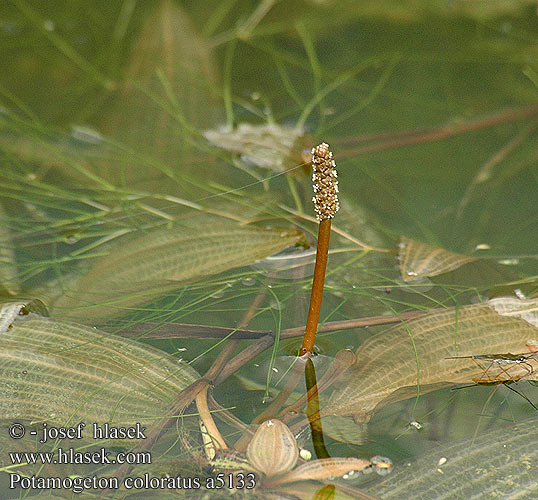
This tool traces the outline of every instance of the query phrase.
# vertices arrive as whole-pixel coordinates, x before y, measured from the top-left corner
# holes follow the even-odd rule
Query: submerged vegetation
[[[0,498],[49,498],[74,494],[73,482],[99,477],[140,477],[140,490],[112,484],[86,488],[77,498],[162,498],[363,499],[534,497],[536,486],[536,418],[538,403],[538,237],[536,232],[538,107],[537,20],[535,2],[405,2],[233,0],[198,2],[173,0],[98,2],[9,0],[0,6],[0,44],[6,55],[0,74],[0,419],[3,427],[24,426],[25,436],[0,435]],[[17,462],[9,452],[58,452],[59,448],[77,453],[106,453],[118,463],[33,463],[27,455]],[[66,477],[72,484],[41,493],[23,485],[32,478]],[[44,428],[75,428],[85,422],[83,438],[38,440]],[[144,429],[136,438],[91,435],[92,425]],[[322,139],[330,143],[338,162],[341,193],[337,201],[333,158],[324,143],[312,150]],[[310,210],[312,167],[315,175],[318,222]],[[126,452],[141,461],[119,463]],[[329,167],[329,179],[320,179],[320,166]],[[18,488],[8,489],[14,474],[19,475]],[[218,476],[232,482],[218,488]]]

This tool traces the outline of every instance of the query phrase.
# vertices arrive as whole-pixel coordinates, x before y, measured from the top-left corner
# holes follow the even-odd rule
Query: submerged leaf
[[[361,345],[357,352],[357,363],[347,371],[343,381],[331,396],[326,414],[352,415],[359,421],[368,421],[375,408],[390,395],[395,399],[405,399],[411,396],[410,392],[417,393],[416,385],[420,384],[420,393],[439,388],[439,384],[470,383],[473,378],[482,378],[484,371],[470,359],[446,359],[453,356],[468,356],[491,353],[519,353],[527,351],[526,343],[531,339],[538,339],[538,329],[521,319],[502,316],[487,305],[479,304],[433,312],[378,333]],[[409,389],[397,393],[398,389]]]
[[[145,22],[132,50],[129,62],[117,96],[102,122],[102,128],[105,133],[116,138],[121,138],[136,147],[153,148],[153,153],[165,158],[173,158],[172,154],[180,154],[184,135],[172,133],[179,123],[178,114],[188,127],[202,126],[208,122],[215,109],[215,99],[210,90],[217,81],[211,47],[197,31],[191,19],[178,3],[171,0],[162,0],[155,4],[155,8]]]
[[[423,455],[414,463],[396,469],[387,480],[377,482],[370,491],[384,500],[418,499],[437,500],[446,500],[458,498],[478,500],[503,499],[534,500],[538,489],[538,451],[536,436],[538,425],[538,419],[534,419],[506,428],[485,432],[472,440],[459,440],[435,449]],[[443,457],[447,459],[443,465],[438,465]]]
[[[250,464],[268,477],[288,472],[294,467],[298,460],[299,452],[295,438],[287,426],[279,420],[274,419],[263,422],[258,428],[247,448],[247,456]]]
[[[476,260],[475,258],[451,252],[441,248],[430,246],[401,235],[398,258],[399,258],[401,277],[406,282],[410,282],[421,277],[430,277],[439,275],[451,271],[460,267],[465,264]]]
[[[367,429],[366,426],[357,425],[352,418],[348,416],[330,415],[323,418],[323,430],[324,434],[338,441],[358,445],[362,445],[366,443],[368,439]]]
[[[0,364],[0,416],[6,420],[22,419],[62,425],[75,424],[80,421],[129,425],[139,424],[149,426],[165,413],[176,395],[198,378],[196,372],[188,365],[181,363],[162,351],[135,341],[117,337],[95,329],[67,322],[44,318],[15,322],[13,328],[1,335]]]
[[[78,282],[74,289],[68,292],[57,301],[54,308],[54,313],[86,321],[104,319],[125,313],[127,309],[147,302],[167,291],[177,288],[179,284],[198,278],[222,272],[240,266],[245,266],[298,242],[303,234],[293,229],[263,229],[255,227],[246,227],[222,221],[221,218],[195,226],[165,228],[153,231],[131,239],[122,246],[115,245],[110,254],[99,260]]]

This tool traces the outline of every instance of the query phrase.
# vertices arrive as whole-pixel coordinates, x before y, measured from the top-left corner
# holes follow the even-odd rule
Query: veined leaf
[[[250,442],[247,449],[247,456],[250,464],[268,477],[289,472],[296,465],[299,455],[299,451],[295,438],[287,426],[278,419],[264,421],[258,428]]]
[[[415,385],[419,384],[421,394],[442,384],[471,383],[473,378],[483,378],[483,371],[470,359],[446,359],[452,356],[467,356],[494,353],[521,353],[527,351],[526,343],[530,339],[538,339],[538,329],[521,319],[500,315],[487,305],[479,304],[433,312],[378,333],[358,348],[356,364],[347,371],[341,385],[332,393],[326,414],[352,415],[359,421],[368,421],[374,409],[391,394],[394,399],[405,399],[417,393]],[[411,389],[403,392],[395,392],[403,388]],[[537,377],[533,372],[530,377]]]
[[[81,421],[89,425],[93,422],[132,425],[138,422],[149,427],[155,420],[164,415],[176,395],[199,377],[189,365],[181,363],[162,351],[138,342],[114,336],[96,329],[71,323],[44,318],[15,322],[11,329],[1,335],[0,362],[0,414],[3,420],[21,420],[44,421],[52,425],[74,425]]]
[[[298,242],[303,234],[293,229],[264,229],[253,227],[246,227],[218,220],[193,227],[178,227],[155,230],[130,240],[122,246],[115,245],[112,252],[100,260],[80,280],[73,290],[68,292],[57,301],[54,308],[54,313],[87,321],[103,319],[125,313],[126,309],[148,302],[164,292],[178,287],[182,283],[201,277],[219,273],[236,267],[248,265]]]
[[[402,279],[406,282],[410,282],[421,277],[429,277],[439,275],[456,269],[469,262],[476,260],[475,258],[451,252],[441,248],[435,247],[401,236],[398,255]]]
[[[516,426],[484,432],[472,441],[468,439],[455,441],[448,445],[441,446],[423,455],[414,463],[397,468],[386,481],[379,482],[371,489],[371,493],[385,500],[417,499],[442,500],[458,499],[489,500],[494,498],[503,499],[534,500],[538,489],[538,449],[536,435],[538,427],[538,419],[534,418]],[[441,457],[446,457],[446,463],[436,467]]]

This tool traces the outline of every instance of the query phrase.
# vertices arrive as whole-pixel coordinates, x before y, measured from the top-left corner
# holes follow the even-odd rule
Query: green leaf
[[[236,267],[246,266],[298,242],[302,237],[302,233],[293,229],[264,229],[237,225],[216,218],[196,226],[160,229],[140,235],[120,246],[114,245],[113,250],[94,265],[73,289],[59,299],[53,308],[55,314],[92,322],[125,313],[127,309],[146,303],[165,292],[177,288],[181,284],[199,278],[223,272]]]
[[[45,421],[50,425],[75,425],[81,421],[90,426],[93,422],[129,425],[139,422],[144,426],[150,426],[164,414],[176,395],[198,378],[194,369],[159,350],[138,342],[118,337],[92,328],[71,323],[43,318],[15,322],[12,328],[0,336],[0,414],[2,419],[10,421],[24,420]]]
[[[417,393],[417,383],[421,394],[438,387],[439,384],[470,383],[473,378],[483,378],[484,372],[472,359],[446,359],[452,356],[468,356],[492,353],[519,353],[528,351],[526,344],[529,339],[538,339],[538,329],[521,319],[500,315],[485,303],[432,312],[374,335],[358,349],[356,363],[347,372],[340,386],[333,392],[328,407],[333,415],[352,415],[359,421],[368,421],[375,408],[390,395],[395,400],[405,399]]]

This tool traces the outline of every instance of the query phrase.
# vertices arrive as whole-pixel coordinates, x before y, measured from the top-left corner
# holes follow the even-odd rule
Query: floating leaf
[[[78,424],[81,420],[89,425],[94,422],[120,423],[124,425],[133,425],[138,422],[145,426],[151,426],[155,419],[163,416],[176,395],[198,378],[196,372],[188,365],[181,363],[162,351],[138,342],[114,336],[86,326],[44,318],[15,322],[13,328],[1,335],[0,364],[0,414],[4,420],[21,420],[44,421],[52,425]]]
[[[482,378],[484,372],[470,359],[446,359],[452,356],[467,356],[491,353],[519,353],[528,351],[526,344],[529,339],[538,339],[538,330],[522,319],[502,316],[487,305],[479,304],[431,312],[420,317],[378,333],[358,348],[356,364],[347,371],[339,387],[332,393],[326,414],[352,415],[359,421],[368,421],[374,409],[391,394],[394,400],[405,399],[417,393],[416,385],[420,384],[420,393],[438,388],[439,384],[460,383],[471,383],[473,378]]]
[[[538,489],[538,451],[536,436],[538,425],[538,419],[534,419],[501,429],[485,432],[473,439],[458,440],[442,447],[437,446],[431,451],[423,455],[414,463],[396,469],[387,480],[376,483],[370,492],[384,500],[418,499],[439,500],[460,499],[487,500],[496,498],[503,499],[535,500]],[[439,460],[444,457],[446,461],[443,465],[439,465]]]
[[[295,438],[287,426],[279,420],[274,419],[263,422],[258,428],[250,442],[247,449],[247,454],[250,464],[268,477],[288,472],[294,467],[298,460],[299,452]]]
[[[219,218],[197,225],[159,229],[130,239],[122,246],[114,245],[110,254],[102,258],[82,277],[73,290],[58,299],[54,309],[55,314],[88,321],[108,318],[124,313],[127,309],[147,302],[167,291],[178,287],[180,283],[225,271],[235,267],[245,266],[298,242],[303,234],[293,229],[263,229],[255,227],[246,227],[226,222]]]
[[[398,255],[402,279],[406,282],[410,282],[421,277],[430,277],[439,275],[456,269],[469,262],[476,260],[475,258],[451,252],[441,248],[430,246],[403,236],[401,236]]]
[[[488,303],[498,314],[505,316],[522,318],[533,326],[538,327],[538,298],[523,300],[518,299],[514,297],[500,297],[489,300]]]
[[[301,153],[302,149],[300,142],[304,135],[304,131],[300,129],[283,127],[274,124],[254,125],[243,123],[233,130],[222,129],[218,130],[208,130],[204,132],[204,137],[215,146],[241,155],[241,161],[248,166],[255,166],[269,169],[280,172],[291,166],[303,163],[297,152]]]
[[[270,482],[272,486],[279,484],[289,483],[301,481],[316,480],[320,480],[344,475],[352,471],[359,471],[371,466],[371,462],[367,460],[352,457],[346,458],[328,458],[320,459],[305,463],[296,468],[292,471]]]

